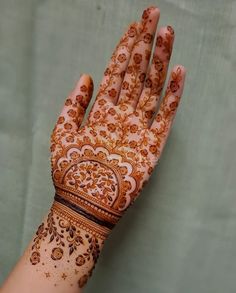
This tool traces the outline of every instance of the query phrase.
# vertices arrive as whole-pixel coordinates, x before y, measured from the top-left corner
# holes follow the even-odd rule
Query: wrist
[[[98,258],[105,239],[99,236],[101,235],[89,230],[87,225],[81,224],[76,215],[73,215],[73,211],[59,206],[60,202],[54,201],[54,202],[47,216],[44,221],[39,227],[33,240],[30,253],[29,260],[34,269],[52,285],[60,288],[64,288],[68,291],[68,287],[77,287],[82,288],[86,283],[88,279],[91,275]]]
[[[103,204],[95,198],[89,197],[82,192],[78,192],[66,186],[58,186],[58,185],[54,187],[56,191],[52,208],[56,214],[66,219],[72,221],[76,225],[84,230],[101,239],[104,240],[106,239],[120,218],[120,213],[110,207],[108,207],[104,204]]]

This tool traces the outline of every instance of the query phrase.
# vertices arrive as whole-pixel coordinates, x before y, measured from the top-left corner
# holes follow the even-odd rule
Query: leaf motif
[[[83,238],[80,236],[79,237],[80,243],[83,244],[84,244]]]
[[[70,229],[69,234],[72,239],[74,237],[74,233],[73,230],[71,230]]]
[[[70,247],[69,251],[69,255],[71,255],[74,251],[74,247]]]

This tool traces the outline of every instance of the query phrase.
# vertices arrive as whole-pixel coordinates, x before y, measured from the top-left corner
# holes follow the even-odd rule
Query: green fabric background
[[[143,9],[152,3],[161,8],[160,25],[174,25],[176,38],[171,65],[179,62],[187,67],[187,74],[185,92],[167,145],[159,165],[139,199],[120,222],[106,244],[92,278],[84,292],[122,293],[131,292],[160,293],[234,293],[236,289],[236,129],[236,2],[232,0],[162,0],[158,1],[138,0],[40,0],[0,0],[0,165],[1,169],[0,182],[1,193],[0,202],[0,280],[4,279],[22,252],[52,201],[53,191],[50,176],[49,151],[49,136],[66,96],[73,87],[82,72],[87,72],[94,77],[96,91],[109,57],[121,34],[130,22],[138,19]]]

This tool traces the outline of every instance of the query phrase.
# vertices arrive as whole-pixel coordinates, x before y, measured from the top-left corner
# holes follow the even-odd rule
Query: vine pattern
[[[44,266],[45,264],[45,256],[41,257],[40,250],[43,246],[49,248],[48,244],[52,243],[52,247],[49,252],[51,260],[57,262],[68,262],[77,267],[82,267],[84,266],[89,267],[88,273],[82,275],[79,279],[78,283],[79,287],[83,287],[91,274],[99,256],[103,242],[99,240],[94,236],[87,233],[80,233],[82,231],[68,221],[60,218],[52,211],[48,214],[47,220],[39,226],[31,248],[32,249],[30,259],[31,264],[35,266],[40,264]],[[64,280],[68,277],[64,272],[60,277]],[[45,272],[46,279],[51,277],[50,272]],[[77,250],[80,246],[84,247],[77,254]],[[75,274],[79,273],[75,270]]]

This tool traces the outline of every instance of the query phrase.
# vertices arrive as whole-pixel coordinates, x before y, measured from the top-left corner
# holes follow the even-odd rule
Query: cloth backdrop
[[[19,257],[49,207],[54,195],[50,176],[49,149],[49,136],[67,95],[83,72],[91,74],[95,82],[95,93],[112,51],[127,25],[138,18],[146,6],[157,5],[161,10],[160,25],[171,25],[175,28],[176,38],[171,65],[178,63],[185,65],[187,69],[186,87],[172,131],[161,160],[140,198],[122,219],[109,238],[85,292],[120,293],[144,292],[149,293],[234,293],[236,286],[236,97],[236,2],[232,0],[96,0],[0,0],[0,181],[0,278],[2,282]]]

